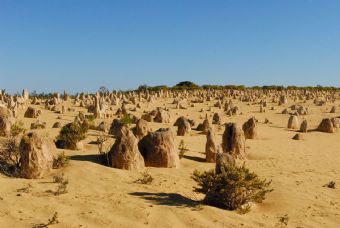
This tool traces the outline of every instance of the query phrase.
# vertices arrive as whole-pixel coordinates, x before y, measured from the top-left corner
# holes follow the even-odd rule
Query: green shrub
[[[100,94],[108,94],[109,92],[108,88],[105,86],[101,86],[98,91]]]
[[[201,87],[194,83],[190,81],[185,81],[181,82],[177,84],[173,87],[172,88],[172,89],[177,90],[187,90],[200,89]]]
[[[75,150],[77,147],[77,143],[82,140],[86,138],[86,133],[88,130],[88,126],[89,125],[80,123],[73,122],[66,125],[62,128],[58,137],[57,136],[57,140],[56,144],[58,148]]]
[[[85,118],[90,122],[96,121],[94,120],[96,119],[95,115],[86,115]]]
[[[15,137],[22,133],[23,134],[25,133],[26,129],[24,128],[24,124],[21,122],[15,122],[11,127],[11,136]]]
[[[96,117],[93,115],[87,115],[86,114],[85,119],[82,124],[83,126],[84,127],[88,129],[94,130],[98,130],[97,129],[95,121]]]
[[[129,125],[133,123],[133,121],[129,114],[125,114],[120,120],[121,123],[125,125]]]
[[[18,176],[20,172],[20,167],[21,165],[20,158],[19,143],[16,137],[11,136],[11,137],[3,139],[0,142],[0,172],[1,172],[8,176],[15,177],[13,176]]]
[[[54,93],[49,93],[41,92],[43,93],[38,93],[34,90],[29,96],[30,96],[30,98],[46,99],[50,99],[54,97]]]
[[[244,205],[251,203],[261,203],[265,198],[266,194],[273,190],[268,188],[272,181],[261,180],[254,172],[250,172],[243,163],[243,166],[239,167],[231,165],[227,165],[222,166],[222,173],[216,174],[214,170],[208,171],[202,173],[196,170],[192,175],[192,179],[196,181],[199,187],[195,187],[195,192],[206,194],[203,203],[225,209],[232,210],[240,209]]]

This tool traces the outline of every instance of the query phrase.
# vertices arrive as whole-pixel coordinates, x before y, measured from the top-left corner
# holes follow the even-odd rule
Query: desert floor
[[[235,212],[198,204],[196,201],[202,199],[202,195],[193,192],[194,181],[190,177],[195,169],[202,170],[212,169],[214,164],[204,163],[206,136],[192,130],[191,136],[176,137],[177,144],[182,138],[189,149],[181,160],[180,169],[146,168],[155,179],[151,185],[134,183],[140,177],[140,173],[106,167],[100,163],[97,145],[90,142],[97,140],[98,131],[89,130],[84,150],[78,151],[63,150],[71,159],[69,164],[65,169],[54,170],[50,177],[36,180],[30,180],[0,176],[0,227],[30,227],[42,223],[46,223],[57,211],[59,223],[50,227],[282,227],[287,226],[280,222],[282,216],[288,218],[288,227],[340,227],[340,188],[332,189],[322,186],[331,181],[340,182],[340,132],[332,134],[317,132],[304,133],[304,141],[291,140],[295,132],[286,128],[289,115],[280,114],[284,107],[288,107],[294,103],[281,106],[269,103],[269,107],[274,106],[275,110],[267,109],[265,113],[259,113],[259,106],[234,101],[241,109],[242,115],[227,117],[223,110],[212,107],[215,101],[195,105],[186,109],[175,109],[171,99],[161,99],[147,106],[142,104],[142,110],[150,111],[157,107],[169,107],[173,124],[149,123],[153,130],[163,127],[177,128],[172,126],[177,117],[182,115],[195,120],[196,124],[202,122],[205,114],[199,110],[213,108],[208,113],[210,121],[214,112],[220,112],[223,122],[234,122],[242,124],[253,115],[259,120],[258,128],[259,139],[246,141],[246,166],[263,178],[271,179],[274,191],[268,194],[264,202],[255,206],[249,213],[242,215]],[[60,129],[51,129],[54,122],[59,121],[64,124],[73,121],[78,112],[68,112],[60,114],[45,110],[42,106],[36,106],[44,111],[39,120],[47,122],[47,128],[39,131],[45,131],[55,139]],[[329,114],[331,104],[319,107],[307,102],[312,113],[305,116],[299,116],[299,120],[308,119],[310,128],[316,127],[322,118],[339,116],[339,113]],[[53,175],[61,172],[69,179],[68,193],[56,196],[45,191],[54,190],[57,186],[53,181]],[[20,110],[19,118],[28,130],[34,119],[23,118],[24,110]],[[217,139],[221,142],[224,127],[214,126]],[[273,123],[264,124],[265,117]],[[139,117],[142,111],[132,112]],[[72,107],[71,101],[65,106]],[[75,107],[77,111],[83,109]],[[106,120],[109,124],[113,120]],[[335,105],[340,106],[338,101]]]

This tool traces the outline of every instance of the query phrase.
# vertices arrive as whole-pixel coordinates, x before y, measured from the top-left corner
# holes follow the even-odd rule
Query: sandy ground
[[[235,101],[244,114],[234,117],[227,117],[222,111],[214,107],[208,112],[211,121],[213,112],[220,112],[223,122],[236,122],[242,125],[250,116],[255,116],[259,121],[258,127],[259,139],[246,141],[246,166],[257,173],[262,178],[271,179],[274,191],[268,194],[264,203],[255,206],[249,213],[242,215],[237,213],[195,203],[196,200],[201,200],[203,196],[193,192],[194,181],[190,177],[195,169],[202,170],[212,169],[214,164],[204,163],[205,136],[193,130],[191,136],[176,137],[177,142],[183,139],[189,150],[181,161],[181,169],[147,168],[155,180],[151,185],[133,183],[140,177],[139,173],[105,167],[99,162],[97,145],[88,143],[96,139],[98,132],[90,131],[86,140],[85,149],[80,151],[72,151],[64,150],[71,158],[70,164],[64,169],[56,170],[47,178],[36,180],[17,179],[0,176],[0,227],[30,227],[42,223],[46,223],[57,211],[59,223],[50,227],[286,227],[279,219],[285,215],[288,219],[288,227],[340,227],[340,187],[333,189],[321,187],[332,180],[340,184],[340,131],[333,134],[314,132],[304,134],[304,141],[291,140],[295,132],[286,128],[289,115],[278,114],[292,103],[279,107],[269,102],[269,107],[275,106],[275,110],[266,109],[266,113],[259,113],[259,106]],[[142,110],[150,111],[156,107],[169,107],[173,123],[181,114],[195,120],[198,125],[205,113],[199,112],[202,107],[207,110],[215,101],[203,104],[198,104],[185,110],[175,109],[170,100],[161,99],[147,107],[142,105]],[[78,112],[68,112],[62,115],[45,110],[39,119],[47,122],[47,129],[41,130],[47,132],[53,139],[58,133],[60,129],[51,129],[54,122],[59,121],[64,124],[73,120]],[[339,116],[339,113],[329,114],[331,104],[320,107],[309,104],[312,113],[306,116],[300,116],[298,120],[307,119],[310,127],[316,127],[322,118]],[[68,193],[57,196],[47,193],[48,190],[55,190],[57,186],[53,181],[53,175],[62,172],[69,179]],[[33,119],[23,118],[23,109],[18,115],[28,129]],[[151,123],[152,130],[156,130],[161,127],[174,127],[169,124]],[[224,129],[214,126],[219,142]],[[269,119],[272,124],[263,124],[265,118]],[[134,112],[139,117],[141,112]],[[21,189],[26,188],[26,193]],[[69,102],[68,107],[73,106]]]

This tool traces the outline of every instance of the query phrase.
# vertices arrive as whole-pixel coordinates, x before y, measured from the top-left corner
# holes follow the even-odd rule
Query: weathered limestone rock
[[[56,147],[52,139],[46,136],[38,134],[37,132],[27,134],[23,137],[20,143],[21,167],[21,175],[25,178],[33,179],[36,178],[41,178],[48,174],[52,170],[53,164],[53,156],[57,154]]]
[[[139,143],[138,146],[141,153],[144,158],[145,164],[147,166],[158,167],[175,168],[179,168],[179,157],[178,150],[175,144],[175,137],[171,129],[166,129],[162,128],[157,131],[150,133],[143,138]]]
[[[138,140],[130,130],[125,126],[121,128],[116,140],[114,144],[108,154],[110,164],[113,168],[117,168],[121,169],[138,171],[142,170],[145,166],[143,157],[139,151],[138,146]]]
[[[245,139],[244,135],[243,130],[236,125],[236,123],[228,123],[226,125],[222,140],[222,145],[223,153],[226,153],[231,155],[235,158],[245,158]]]

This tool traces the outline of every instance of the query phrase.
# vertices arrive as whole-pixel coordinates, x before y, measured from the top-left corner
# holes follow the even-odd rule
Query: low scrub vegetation
[[[82,123],[83,127],[89,129],[93,130],[97,130],[96,123],[95,125],[96,116],[94,115],[86,115],[85,118],[84,122]]]
[[[69,162],[69,157],[65,155],[65,152],[61,152],[55,159],[54,157],[53,164],[53,168],[56,169],[57,169],[67,166]]]
[[[323,86],[319,85],[315,86],[289,86],[275,85],[271,85],[255,86],[247,87],[244,85],[204,85],[200,86],[190,81],[184,81],[179,83],[172,87],[169,87],[165,85],[155,86],[151,86],[143,85],[139,86],[137,90],[138,92],[168,90],[188,90],[203,89],[207,90],[208,89],[221,90],[225,89],[242,90],[250,89],[257,90],[271,90],[275,91],[292,90],[299,90],[322,91],[335,91],[340,90],[340,88],[339,88],[332,86]]]
[[[26,130],[24,127],[24,124],[21,122],[15,122],[11,127],[11,135],[12,137],[16,137],[21,134],[24,134]]]
[[[179,157],[180,159],[184,157],[185,152],[188,150],[183,139],[180,141],[178,148],[179,150]]]
[[[57,138],[56,146],[59,148],[64,149],[69,149],[73,150],[77,149],[77,143],[86,138],[86,134],[88,130],[88,126],[89,125],[80,123],[74,122],[73,122],[66,125],[62,128],[58,137]]]
[[[141,177],[135,181],[135,183],[146,184],[151,184],[154,180],[154,178],[150,175],[148,171],[147,170],[141,173]]]
[[[130,126],[133,122],[133,121],[130,115],[129,114],[125,114],[120,120],[120,121],[123,125],[127,125]]]
[[[56,211],[51,218],[47,220],[49,221],[46,223],[41,223],[33,226],[32,228],[47,228],[51,226],[51,225],[58,224],[59,222],[58,218],[58,214]]]
[[[97,138],[97,142],[99,153],[101,157],[103,162],[106,166],[110,166],[110,165],[108,154],[109,149],[110,151],[110,146],[112,145],[106,146],[107,140],[108,142],[109,137],[106,133],[102,132],[102,134],[101,132]]]
[[[16,177],[20,175],[20,168],[21,164],[20,159],[20,154],[19,145],[20,139],[23,134],[25,134],[26,130],[23,123],[21,122],[15,122],[11,127],[11,132],[10,137],[1,139],[0,142],[0,172],[1,172],[6,175],[12,177]]]
[[[57,175],[53,177],[53,179],[54,183],[58,184],[56,189],[55,191],[51,190],[46,191],[56,196],[67,193],[67,187],[69,183],[68,179],[64,177],[64,173]]]
[[[192,179],[196,181],[198,185],[194,190],[199,193],[203,193],[205,195],[203,203],[225,209],[232,210],[242,209],[242,206],[252,203],[261,203],[265,198],[266,194],[272,191],[269,187],[272,181],[262,180],[255,173],[250,171],[244,165],[239,167],[232,165],[223,165],[220,173],[215,173],[215,170],[207,171],[202,173],[196,170],[192,175]]]

